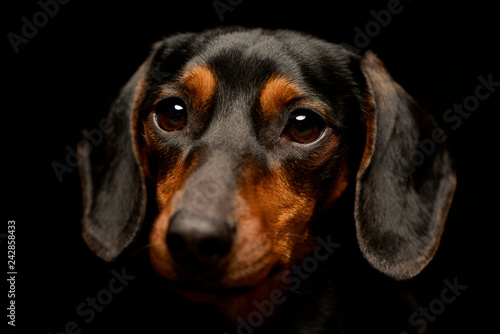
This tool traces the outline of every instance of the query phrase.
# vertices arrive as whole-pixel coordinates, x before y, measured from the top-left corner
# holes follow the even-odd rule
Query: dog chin
[[[266,271],[265,277],[256,277],[252,280],[254,285],[248,285],[236,284],[232,286],[219,285],[200,281],[180,282],[171,282],[171,287],[173,291],[186,297],[193,302],[198,303],[207,303],[219,306],[221,310],[232,322],[236,323],[239,318],[246,319],[252,311],[258,311],[260,306],[266,304],[265,312],[266,317],[270,316],[274,311],[277,299],[284,300],[284,296],[285,286],[280,278],[282,271],[277,266]],[[268,306],[269,303],[273,303],[272,307]]]

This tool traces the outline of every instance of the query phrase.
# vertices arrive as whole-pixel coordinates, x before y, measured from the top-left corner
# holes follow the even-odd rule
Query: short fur
[[[143,226],[147,202],[153,201],[159,213],[150,232],[150,254],[154,268],[174,290],[194,301],[217,304],[231,320],[248,315],[254,308],[252,301],[268,298],[277,289],[289,289],[284,278],[293,264],[299,263],[314,251],[318,238],[328,239],[329,224],[354,224],[360,250],[371,266],[391,278],[405,280],[417,275],[429,262],[437,250],[456,182],[452,159],[442,143],[423,163],[411,165],[412,154],[437,125],[391,77],[379,59],[371,51],[361,57],[340,46],[298,32],[233,27],[174,35],[156,43],[147,59],[121,91],[108,116],[115,124],[115,130],[81,162],[84,199],[83,236],[90,248],[105,261],[114,261],[135,241]],[[222,224],[231,247],[214,268],[194,274],[180,263],[166,239],[173,216],[195,229],[204,224]],[[318,140],[304,144],[293,142],[287,133],[288,120],[293,111],[311,109],[326,125]],[[154,117],[158,101],[174,97],[183,100],[187,107],[187,122],[184,128],[169,132],[159,128]],[[342,197],[354,201],[353,219],[339,222],[335,204]],[[313,332],[313,327],[328,331],[328,325],[318,326],[299,321],[296,331]],[[321,314],[329,314],[324,305]]]

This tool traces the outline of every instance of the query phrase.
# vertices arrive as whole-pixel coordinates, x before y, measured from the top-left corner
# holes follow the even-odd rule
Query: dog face
[[[354,80],[345,80],[347,55],[343,50],[333,48],[322,66],[311,66],[306,77],[300,69],[302,57],[311,59],[318,50],[310,49],[296,55],[282,52],[280,58],[275,55],[291,43],[285,39],[282,47],[273,46],[275,38],[240,31],[231,35],[214,36],[210,42],[190,43],[186,51],[192,54],[178,63],[169,62],[164,50],[168,43],[160,44],[150,67],[153,76],[166,72],[159,84],[152,88],[146,78],[146,91],[137,121],[136,143],[141,154],[140,165],[146,166],[145,173],[156,183],[156,198],[161,212],[151,231],[151,261],[158,272],[190,293],[195,286],[203,285],[205,294],[213,290],[217,296],[221,288],[254,289],[264,281],[279,277],[284,268],[313,249],[310,234],[310,222],[317,209],[339,197],[348,184],[347,149],[348,135],[344,129],[353,127],[345,115],[347,111],[360,119],[362,111],[356,97],[362,93]],[[316,87],[326,72],[332,73],[327,87]],[[256,48],[255,43],[264,44]],[[199,293],[194,298],[201,299]]]
[[[313,222],[317,216],[327,211],[349,186],[355,187],[355,219],[358,242],[364,256],[374,268],[396,279],[410,278],[422,270],[436,251],[455,185],[451,160],[446,150],[441,146],[422,164],[415,166],[408,164],[409,155],[435,126],[431,120],[390,76],[373,53],[360,57],[339,46],[295,32],[232,28],[211,30],[198,34],[180,34],[156,43],[151,54],[123,89],[109,116],[115,123],[115,129],[93,153],[82,160],[85,200],[84,237],[92,250],[105,260],[113,260],[135,239],[145,215],[146,178],[152,181],[156,204],[159,212],[150,233],[150,258],[154,267],[175,289],[196,301],[206,301],[228,306],[233,301],[269,293],[278,283],[282,273],[314,249]]]

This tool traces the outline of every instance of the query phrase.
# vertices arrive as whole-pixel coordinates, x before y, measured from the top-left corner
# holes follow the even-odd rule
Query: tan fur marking
[[[299,97],[303,93],[300,87],[293,83],[288,79],[279,75],[275,75],[267,80],[262,89],[260,95],[260,100],[261,112],[266,116],[272,116],[281,113],[286,104],[295,98]]]
[[[197,65],[186,72],[181,78],[184,88],[192,103],[196,111],[205,111],[215,95],[217,84],[216,76],[211,68],[204,66]]]

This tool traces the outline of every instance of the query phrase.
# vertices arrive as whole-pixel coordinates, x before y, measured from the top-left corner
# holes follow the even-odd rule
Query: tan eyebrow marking
[[[274,75],[265,82],[261,91],[259,100],[263,116],[272,116],[281,112],[287,103],[303,94],[302,89],[297,85],[281,75]]]
[[[192,101],[193,106],[198,110],[204,110],[210,103],[215,95],[217,84],[216,75],[212,69],[206,66],[197,65],[192,68],[182,75],[181,80],[183,84],[183,88]]]

